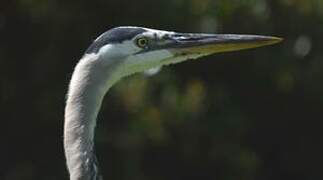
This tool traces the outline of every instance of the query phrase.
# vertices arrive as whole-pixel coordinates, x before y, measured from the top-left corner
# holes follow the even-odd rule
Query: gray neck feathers
[[[97,163],[94,151],[94,132],[96,124],[96,119],[104,96],[108,90],[116,80],[116,78],[112,78],[111,74],[95,55],[87,55],[82,58],[76,67],[70,83],[65,110],[64,141],[64,146],[68,169],[70,173],[70,180],[97,180],[101,179],[98,169]]]

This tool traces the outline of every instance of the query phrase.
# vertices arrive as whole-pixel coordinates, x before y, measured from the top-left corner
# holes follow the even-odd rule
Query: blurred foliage
[[[86,48],[97,35],[114,26],[133,25],[186,32],[245,33],[252,34],[276,35],[286,38],[282,44],[265,48],[206,57],[201,60],[164,68],[162,72],[153,77],[138,75],[125,79],[119,83],[108,93],[99,116],[96,140],[99,162],[105,179],[153,179],[157,180],[174,179],[220,179],[227,180],[276,179],[323,179],[323,144],[322,137],[323,121],[323,53],[321,44],[323,24],[323,0],[167,0],[159,1],[143,0],[139,1],[113,0],[74,1],[52,0],[1,0],[0,5],[0,75],[1,149],[0,179],[9,180],[68,179],[62,146],[63,114],[65,95],[67,87],[73,68]]]

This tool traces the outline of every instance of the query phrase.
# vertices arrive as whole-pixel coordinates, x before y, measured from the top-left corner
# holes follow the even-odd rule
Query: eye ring
[[[141,48],[144,48],[148,46],[148,42],[149,42],[147,38],[145,37],[140,37],[142,38],[138,38],[136,41],[136,45]]]

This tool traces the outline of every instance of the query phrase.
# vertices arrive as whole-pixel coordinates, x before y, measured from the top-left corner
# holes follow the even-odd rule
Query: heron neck
[[[104,96],[108,90],[116,80],[112,76],[105,68],[95,56],[86,56],[80,60],[73,73],[69,88],[65,110],[64,141],[64,146],[68,169],[70,173],[70,180],[95,180],[99,179],[97,170],[96,157],[95,157],[93,140],[96,123],[96,119]]]

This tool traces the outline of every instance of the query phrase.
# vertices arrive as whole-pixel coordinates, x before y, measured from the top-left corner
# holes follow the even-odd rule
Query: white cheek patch
[[[130,39],[129,41],[125,41],[119,44],[118,43],[114,44],[108,44],[100,48],[100,49],[98,52],[99,55],[102,55],[106,57],[113,57],[124,56],[128,56],[137,52],[141,50],[141,49],[134,44]]]
[[[165,59],[169,58],[173,56],[173,54],[167,50],[158,50],[154,51],[151,51],[139,54],[134,55],[129,57],[127,61],[128,62],[131,64],[133,63],[138,64],[138,63],[143,64],[152,64],[161,65],[160,62]]]
[[[155,50],[157,51],[153,51],[135,55],[128,57],[125,62],[127,67],[127,71],[128,69],[130,73],[141,72],[149,69],[158,67],[163,65],[162,61],[165,59],[167,59],[173,57],[173,54],[167,50]]]
[[[170,51],[166,50],[157,50],[155,51],[151,51],[146,53],[140,54],[138,55],[142,58],[146,60],[151,61],[157,60],[158,63],[162,60],[166,58],[169,58],[173,56],[173,55]]]

